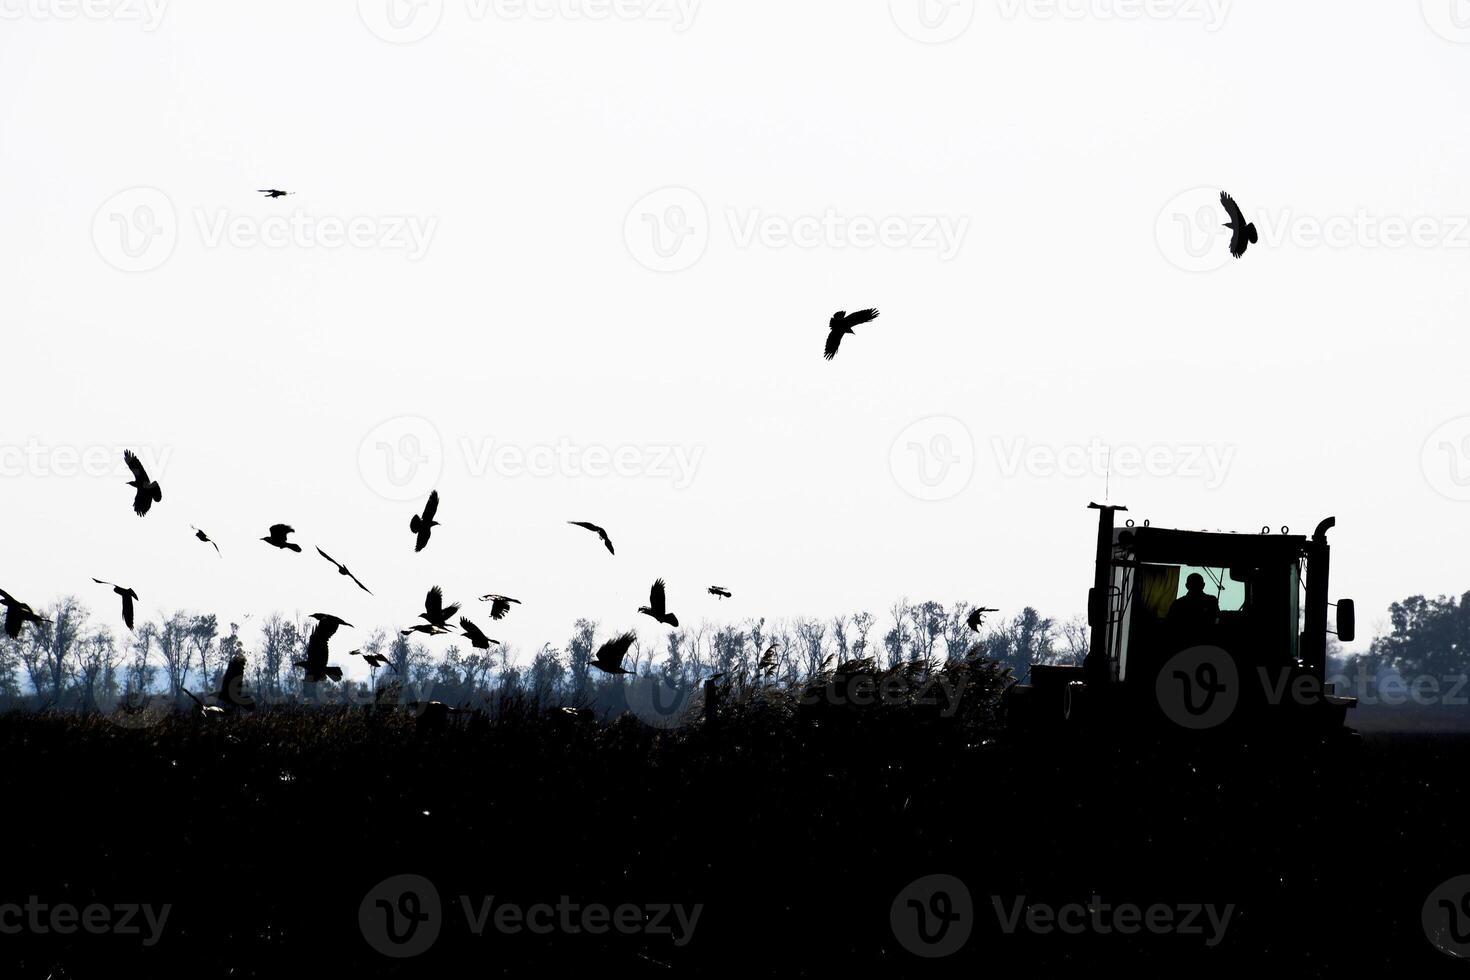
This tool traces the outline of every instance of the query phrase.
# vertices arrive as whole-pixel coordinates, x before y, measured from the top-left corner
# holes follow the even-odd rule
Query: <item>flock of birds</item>
[[[428,590],[419,623],[400,631],[405,636],[415,633],[437,636],[454,632],[454,619],[458,617],[458,631],[474,648],[484,650],[499,644],[467,615],[461,615],[460,603],[446,603],[439,585]],[[330,662],[329,642],[342,627],[354,628],[348,621],[330,613],[314,613],[309,617],[317,622],[308,640],[304,659],[292,665],[304,670],[304,681],[314,684],[328,679],[341,682],[343,670]],[[163,499],[162,489],[131,450],[123,451],[124,462],[134,478],[126,484],[133,489],[132,509],[137,516],[144,517]],[[236,654],[225,669],[220,688],[201,697],[185,690],[204,709],[216,710],[219,706],[205,704],[209,697],[237,707],[247,703],[240,693],[245,667],[245,656]],[[0,590],[0,604],[4,610],[4,631],[9,638],[18,639],[27,623],[43,626],[52,622],[4,590]],[[602,645],[590,663],[609,674],[632,673],[621,666],[637,636],[630,631]],[[438,490],[431,492],[421,512],[412,516],[409,523],[416,553],[424,550],[431,540],[440,503]],[[680,620],[668,608],[666,584],[662,577],[651,586],[648,604],[636,610],[661,624],[676,629]],[[138,594],[133,588],[93,577],[95,583],[109,587],[120,598],[123,623],[133,631]],[[279,550],[300,554],[304,549],[290,538],[296,529],[282,522],[271,526],[261,541]],[[503,621],[522,600],[493,592],[479,598],[489,604],[488,615],[492,621]],[[374,593],[351,569],[318,546],[316,552],[369,596]],[[587,521],[569,521],[571,525],[595,534],[610,554],[616,553],[607,529]],[[349,655],[361,657],[371,668],[395,667],[383,654],[353,650]],[[196,539],[220,552],[219,545],[203,529],[190,525]],[[726,586],[710,586],[707,592],[721,600],[734,596]]]
[[[460,634],[477,650],[500,645],[467,616],[460,615],[460,603],[445,604],[441,588],[435,585],[426,595],[421,623],[401,631],[403,635],[418,633],[434,636],[452,633],[457,615]],[[293,665],[304,670],[307,683],[342,679],[342,670],[329,662],[329,642],[341,627],[353,625],[334,615],[316,612],[317,625],[308,640],[305,659]],[[126,484],[134,490],[133,510],[141,518],[163,499],[161,488],[134,453],[125,450],[123,459],[134,478]],[[824,352],[825,360],[834,360],[844,337],[855,334],[855,328],[878,320],[879,310],[872,308],[853,312],[839,311],[830,318]],[[1222,191],[1219,198],[1229,220],[1222,225],[1231,230],[1230,253],[1237,259],[1259,240],[1256,225],[1247,221],[1231,194]],[[27,622],[38,626],[50,623],[27,604],[0,589],[5,635],[17,640]],[[637,636],[631,630],[601,645],[590,663],[610,675],[632,673],[622,665]],[[413,515],[409,523],[416,553],[425,550],[438,523],[439,494],[431,492],[421,514]],[[668,608],[666,582],[660,577],[650,589],[649,603],[636,611],[676,630],[680,621]],[[236,655],[227,666],[220,690],[207,695],[236,705],[245,667],[244,656]],[[124,624],[132,631],[138,594],[132,588],[94,578],[95,583],[109,587],[120,597]],[[261,541],[280,550],[301,554],[301,545],[289,540],[295,529],[284,523],[272,525]],[[491,604],[489,615],[492,621],[502,621],[521,600],[490,593],[480,599]],[[318,554],[370,596],[374,593],[346,566],[317,546]],[[583,520],[567,522],[597,535],[610,554],[616,555],[613,543],[605,528]],[[383,655],[354,649],[349,655],[359,656],[373,668],[393,665]],[[978,634],[985,615],[998,610],[977,607],[968,615],[967,626]],[[763,654],[758,668],[762,673],[773,667],[777,649],[774,645]],[[211,545],[220,554],[219,546],[204,530],[190,525],[198,541]],[[291,196],[294,192],[273,188],[259,190],[268,200]],[[708,593],[722,600],[733,596],[724,586],[709,586]],[[202,705],[203,700],[186,691]]]
[[[487,650],[498,643],[467,615],[461,615],[461,604],[445,602],[442,589],[436,585],[427,591],[419,623],[400,631],[405,636],[416,633],[434,636],[454,633],[456,616],[459,634],[476,649]],[[343,670],[330,662],[330,641],[342,627],[355,628],[340,616],[318,612],[309,617],[317,622],[309,637],[304,658],[292,665],[304,670],[304,682],[342,681]],[[207,704],[207,698],[235,707],[251,705],[241,691],[246,663],[244,655],[236,654],[225,668],[220,689],[201,696],[184,689],[207,714],[223,710],[218,704]],[[125,449],[124,461],[134,478],[126,484],[133,489],[132,511],[144,518],[163,497],[159,483],[151,478],[135,453]],[[600,645],[589,664],[608,674],[631,674],[622,664],[638,637],[630,630]],[[51,623],[28,604],[0,589],[0,604],[4,609],[4,631],[9,638],[18,640],[27,622],[39,626]],[[416,552],[422,552],[431,540],[440,501],[438,490],[431,492],[421,513],[412,516],[409,523]],[[669,609],[666,582],[661,578],[652,583],[648,603],[636,611],[671,629],[679,628],[679,617]],[[120,598],[123,623],[133,631],[138,594],[133,588],[93,577],[93,582],[110,588]],[[289,539],[296,530],[287,524],[274,524],[260,540],[275,549],[300,554],[303,547]],[[521,600],[492,592],[479,598],[489,605],[488,616],[493,621],[503,621]],[[611,556],[617,554],[607,529],[587,521],[571,521],[567,523],[596,535]],[[317,553],[366,594],[374,594],[347,566],[317,546]],[[385,666],[398,669],[383,655],[358,649],[348,655],[361,657],[373,670]],[[985,615],[996,609],[976,608],[968,615],[967,626],[978,634]],[[773,644],[762,656],[758,670],[765,674],[774,669],[777,646]],[[195,537],[221,554],[219,546],[203,529],[190,525]],[[731,589],[714,584],[706,591],[719,600],[733,598]]]

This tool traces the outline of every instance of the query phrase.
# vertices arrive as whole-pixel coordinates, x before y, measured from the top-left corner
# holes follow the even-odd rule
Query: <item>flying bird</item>
[[[660,622],[673,628],[678,628],[679,624],[676,616],[668,612],[666,606],[665,582],[660,577],[653,585],[650,592],[650,605],[639,607],[638,612],[649,616]]]
[[[19,601],[4,591],[0,589],[0,603],[5,609],[5,634],[12,639],[18,639],[25,623],[30,622],[39,625],[51,621],[36,614],[28,604]]]
[[[415,552],[421,552],[427,544],[430,538],[432,528],[440,524],[434,520],[439,504],[439,496],[436,489],[430,494],[422,515],[414,515],[410,521],[410,530],[417,535]]]
[[[134,604],[138,598],[136,592],[131,588],[126,588],[94,577],[93,581],[98,584],[110,586],[116,594],[120,596],[122,601],[122,615],[124,623],[130,631],[134,629]]]
[[[418,615],[430,626],[445,632],[449,627],[449,620],[458,614],[461,606],[457,603],[444,607],[442,589],[438,586],[434,586],[428,591],[425,601],[425,612]],[[422,627],[415,627],[415,631],[424,631]]]
[[[492,620],[500,621],[509,613],[511,604],[520,604],[520,600],[500,595],[491,594],[480,597],[482,602],[492,602],[491,615]]]
[[[977,633],[983,624],[985,614],[989,613],[998,612],[998,609],[978,607],[970,611],[966,621],[968,628]]]
[[[245,655],[237,653],[231,659],[222,677],[220,689],[214,693],[214,697],[230,707],[252,709],[256,706],[254,700],[243,692],[243,686],[246,667]]]
[[[829,324],[829,334],[826,341],[825,352],[825,359],[830,360],[834,359],[844,335],[854,333],[853,327],[874,321],[879,315],[878,309],[867,309],[850,314],[840,311],[833,315]]]
[[[724,587],[718,586],[711,586],[708,590],[709,594],[713,595],[722,599],[728,598],[732,597],[732,593]]]
[[[341,668],[334,666],[328,666],[328,648],[329,640],[341,626],[353,627],[350,623],[330,614],[316,613],[309,617],[318,620],[318,625],[313,631],[308,641],[306,656],[305,660],[295,662],[293,666],[305,668],[304,682],[315,683],[329,677],[335,681],[341,681],[342,675]]]
[[[391,667],[396,674],[397,669],[388,658],[380,654],[374,653],[365,653],[361,650],[354,650],[349,653],[350,656],[360,656],[370,667],[375,669],[384,666]]]
[[[284,524],[271,525],[269,536],[259,539],[279,549],[288,550],[298,553],[302,550],[300,546],[286,540],[288,535],[294,533],[294,528]]]
[[[470,640],[472,646],[478,649],[489,649],[492,644],[500,646],[500,641],[491,639],[475,624],[467,617],[460,617],[460,625],[466,638]]]
[[[438,626],[421,624],[400,631],[402,636],[407,636],[413,633],[422,633],[433,636],[442,635],[450,632],[449,628]]]
[[[227,709],[241,708],[254,710],[255,706],[254,700],[243,692],[243,684],[247,660],[243,654],[235,654],[231,659],[221,679],[221,685],[219,690],[205,694],[204,698],[212,698],[225,703],[221,705],[210,705],[185,687],[180,689],[198,704],[201,717],[218,717],[227,713]]]
[[[124,450],[124,461],[135,478],[126,485],[135,489],[133,508],[136,514],[141,517],[148,513],[153,503],[160,502],[162,498],[161,489],[157,482],[150,480],[149,476],[138,457],[130,450]]]
[[[1252,223],[1247,223],[1241,210],[1231,195],[1221,191],[1221,202],[1231,220],[1222,226],[1232,229],[1230,248],[1231,255],[1238,259],[1244,255],[1249,245],[1259,242],[1256,226]]]
[[[214,547],[218,555],[220,552],[217,543],[212,540],[204,531],[191,525],[191,529],[195,532],[195,536],[199,541],[210,544]]]
[[[258,192],[264,194],[267,198],[274,199],[290,195],[294,193],[278,189],[258,189]]]
[[[570,521],[568,523],[585,529],[595,533],[600,537],[610,554],[615,554],[613,545],[606,531],[602,528],[592,523],[577,521]]]
[[[318,546],[316,549],[320,555],[331,563],[337,568],[340,575],[348,577],[355,583],[365,592],[372,596],[371,591],[354,575],[350,571],[345,565],[335,560]]]
[[[613,674],[629,674],[633,672],[622,668],[622,662],[636,639],[636,634],[630,631],[603,644],[598,650],[591,664],[606,673]]]

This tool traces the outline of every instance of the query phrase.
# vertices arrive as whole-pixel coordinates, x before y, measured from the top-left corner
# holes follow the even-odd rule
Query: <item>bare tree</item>
[[[186,682],[190,667],[187,646],[190,630],[190,619],[184,612],[177,612],[163,620],[158,629],[158,643],[163,662],[163,668],[168,681],[170,698],[177,699]]]

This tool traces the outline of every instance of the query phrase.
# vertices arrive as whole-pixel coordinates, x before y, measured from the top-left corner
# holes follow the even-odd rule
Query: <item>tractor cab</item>
[[[1325,683],[1328,613],[1329,530],[1336,521],[1324,520],[1310,537],[1281,533],[1246,534],[1168,529],[1116,519],[1125,508],[1093,504],[1099,515],[1094,582],[1088,598],[1089,651],[1083,666],[1032,665],[1029,683],[1017,686],[1010,700],[1019,721],[1042,724],[1080,721],[1106,714],[1114,725],[1118,710],[1142,724],[1171,720],[1196,728],[1189,712],[1209,701],[1212,711],[1198,727],[1280,724],[1299,727],[1340,728],[1354,699],[1336,696]],[[1345,642],[1353,639],[1354,611],[1351,599],[1337,603],[1336,632]]]

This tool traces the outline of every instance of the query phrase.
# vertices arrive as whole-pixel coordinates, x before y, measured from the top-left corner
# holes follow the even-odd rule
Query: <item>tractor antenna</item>
[[[1106,462],[1105,491],[1104,502],[1109,504],[1110,500],[1111,453],[1111,447],[1109,443],[1107,447]]]

